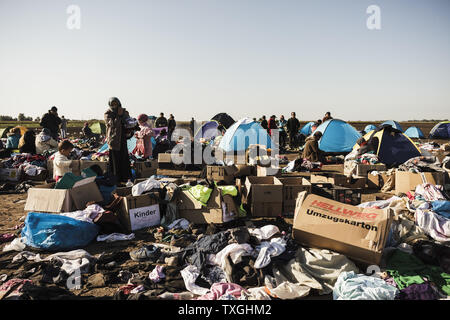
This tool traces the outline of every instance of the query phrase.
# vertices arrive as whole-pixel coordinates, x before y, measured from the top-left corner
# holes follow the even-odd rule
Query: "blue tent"
[[[411,138],[421,138],[421,139],[425,138],[424,134],[423,133],[420,129],[420,128],[413,126],[414,127],[410,127],[403,133],[406,135]]]
[[[235,123],[228,129],[223,137],[220,142],[219,148],[226,152],[237,151],[244,151],[248,149],[249,145],[254,144],[258,144],[266,146],[266,148],[272,148],[272,142],[270,137],[265,129],[263,129],[259,123],[248,118],[244,118]]]
[[[219,125],[217,121],[209,121],[202,125],[197,131],[194,138],[196,140],[200,140],[198,139],[204,138],[209,140],[216,137],[219,133],[217,129]]]
[[[368,125],[364,128],[364,132],[367,133],[371,131],[376,129],[378,127],[372,124],[370,124]]]
[[[311,122],[309,122],[302,127],[300,131],[300,133],[304,134],[306,136],[310,135],[312,132],[312,126],[315,122],[313,121]]]
[[[450,137],[450,122],[448,121],[444,121],[446,122],[441,122],[434,126],[430,132],[429,137],[429,138],[434,139],[449,139]]]
[[[390,125],[395,129],[399,130],[403,132],[403,130],[399,123],[395,121],[391,120],[389,120],[384,122],[380,125]]]
[[[319,149],[325,152],[350,152],[358,139],[361,137],[361,134],[352,126],[344,121],[337,119],[331,119],[321,124],[314,132],[320,131],[323,135],[319,142]]]

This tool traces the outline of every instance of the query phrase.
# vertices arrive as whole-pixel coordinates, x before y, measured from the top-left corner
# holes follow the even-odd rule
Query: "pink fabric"
[[[215,300],[219,299],[222,295],[229,294],[230,294],[238,298],[241,296],[241,292],[245,289],[240,286],[236,284],[230,283],[216,283],[211,286],[210,292],[198,298],[197,300]]]
[[[137,139],[136,146],[132,153],[140,156],[144,158],[149,158],[152,154],[152,147],[151,138],[153,135],[153,131],[151,127],[146,122],[142,127],[141,125],[141,130],[136,133],[135,135]]]

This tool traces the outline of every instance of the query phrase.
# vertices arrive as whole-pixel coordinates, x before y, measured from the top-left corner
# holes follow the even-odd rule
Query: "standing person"
[[[156,119],[156,123],[155,124],[156,128],[166,127],[168,126],[168,122],[166,118],[164,117],[164,113],[160,113],[160,117]]]
[[[276,116],[274,115],[272,115],[269,120],[268,125],[268,132],[271,137],[272,135],[273,130],[272,132],[272,130],[278,129],[276,122]]]
[[[176,127],[176,122],[173,115],[174,114],[170,114],[170,116],[168,122],[168,138],[170,142],[171,140],[171,138],[174,131]]]
[[[117,177],[119,182],[126,182],[128,186],[131,182],[131,167],[128,152],[126,135],[125,120],[130,116],[127,110],[121,106],[120,100],[116,97],[112,97],[109,101],[109,109],[105,112],[104,116],[106,127],[106,141],[109,147],[109,164],[110,172]]]
[[[68,124],[67,118],[66,120],[64,116],[62,116],[61,119],[61,139],[66,139],[67,135],[67,122]]]
[[[192,137],[196,136],[195,135],[195,121],[193,116],[190,122],[190,128]]]
[[[287,122],[286,126],[288,134],[289,134],[289,145],[291,149],[294,149],[295,147],[295,138],[298,132],[300,127],[300,123],[298,119],[296,118],[296,114],[295,112],[291,112],[291,118],[288,119]]]
[[[43,128],[41,132],[37,135],[35,140],[36,150],[36,154],[42,154],[49,149],[58,148],[58,144],[56,140],[55,140],[50,136],[50,132],[47,128]]]
[[[47,112],[49,113],[44,114],[41,120],[40,125],[41,127],[49,129],[50,133],[51,136],[56,140],[58,139],[59,133],[59,127],[61,123],[61,119],[59,117],[57,112],[57,108],[54,106]]]
[[[148,117],[145,113],[138,116],[138,120],[140,128],[140,131],[136,132],[135,135],[137,139],[136,146],[132,153],[132,154],[136,154],[140,156],[145,159],[151,158],[152,154],[152,145],[151,138],[153,135],[153,131],[151,127],[148,123]]]
[[[266,117],[264,114],[261,119],[261,125],[263,129],[267,130],[268,128],[268,123],[266,119]]]
[[[322,123],[328,120],[330,120],[334,118],[332,117],[330,112],[326,112],[324,117],[322,121]]]
[[[280,146],[284,148],[286,144],[287,139],[287,135],[285,129],[286,124],[287,122],[284,117],[284,115],[281,115],[280,118],[279,122],[278,120],[278,124],[280,139]]]
[[[20,153],[25,153],[36,154],[35,136],[35,132],[29,128],[20,139],[19,142],[19,149]]]

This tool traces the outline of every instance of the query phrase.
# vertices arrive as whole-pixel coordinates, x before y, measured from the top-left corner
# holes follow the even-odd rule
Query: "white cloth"
[[[218,265],[223,269],[225,269],[228,256],[230,257],[234,264],[236,264],[242,261],[242,256],[252,255],[253,251],[254,251],[251,245],[247,244],[230,244],[223,249],[215,255],[214,260],[214,264]]]
[[[165,278],[165,274],[163,272],[163,266],[157,265],[151,273],[149,273],[149,278],[153,283],[157,283],[161,281],[161,280]]]
[[[178,219],[173,222],[166,228],[170,229],[168,230],[176,228],[177,229],[181,229],[185,230],[189,229],[189,224],[191,223],[187,220],[183,218],[179,219]]]
[[[380,200],[368,202],[360,203],[362,204],[357,205],[357,207],[368,208],[374,208],[383,209],[389,206],[392,201],[401,199],[400,197],[394,196],[386,200]]]
[[[102,207],[97,204],[91,204],[93,205],[89,205],[86,209],[77,211],[71,212],[60,213],[60,215],[65,216],[82,221],[86,222],[93,223],[93,220],[101,213],[105,212],[105,211]]]
[[[439,189],[434,185],[428,183],[424,183],[426,184],[417,185],[415,191],[415,195],[419,195],[423,197],[426,201],[445,200],[447,199],[443,196],[443,195],[440,189]]]
[[[20,237],[22,238],[15,238],[12,242],[8,244],[3,248],[3,252],[12,251],[19,251],[19,252],[24,250],[26,246],[24,237]]]
[[[100,235],[97,237],[97,241],[100,242],[104,241],[110,243],[108,242],[121,241],[131,240],[135,238],[135,234],[133,233],[127,235],[119,233],[111,233],[113,234],[104,235]]]
[[[36,137],[35,142],[36,150],[36,154],[42,154],[46,151],[53,148],[58,148],[58,143],[54,139],[49,136],[44,135],[42,132],[37,136]]]
[[[145,192],[149,191],[155,188],[156,189],[160,187],[160,182],[152,178],[147,179],[147,180],[137,184],[132,187],[132,194],[133,196],[137,196],[141,195]]]
[[[416,220],[416,224],[425,231],[425,233],[432,237],[435,240],[442,242],[450,242],[450,220],[442,216],[431,211],[425,211],[417,208],[415,215]]]
[[[265,240],[270,238],[276,234],[280,232],[278,227],[274,225],[266,225],[266,226],[259,228],[249,228],[248,230],[250,234],[254,236],[259,240]]]
[[[195,282],[200,273],[196,266],[192,265],[189,265],[182,270],[180,272],[182,276],[187,290],[197,295],[206,295],[210,290],[206,288],[201,287],[195,284]]]
[[[67,158],[67,157],[63,155],[62,155],[59,151],[54,154],[53,165],[53,176],[54,180],[57,176],[64,176],[65,173],[72,172],[72,170],[70,167],[72,161]]]
[[[255,262],[254,267],[257,269],[266,267],[271,262],[271,258],[279,255],[283,253],[286,249],[286,241],[281,238],[274,238],[269,242],[263,242],[255,248],[258,252],[258,256]]]

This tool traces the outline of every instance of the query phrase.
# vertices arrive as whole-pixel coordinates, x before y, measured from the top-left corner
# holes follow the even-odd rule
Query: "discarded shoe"
[[[160,248],[159,248],[152,245],[148,246],[144,246],[141,248],[134,251],[130,252],[130,256],[133,261],[139,261],[137,262],[144,261],[153,261],[153,262],[157,261],[157,260],[161,254]]]

